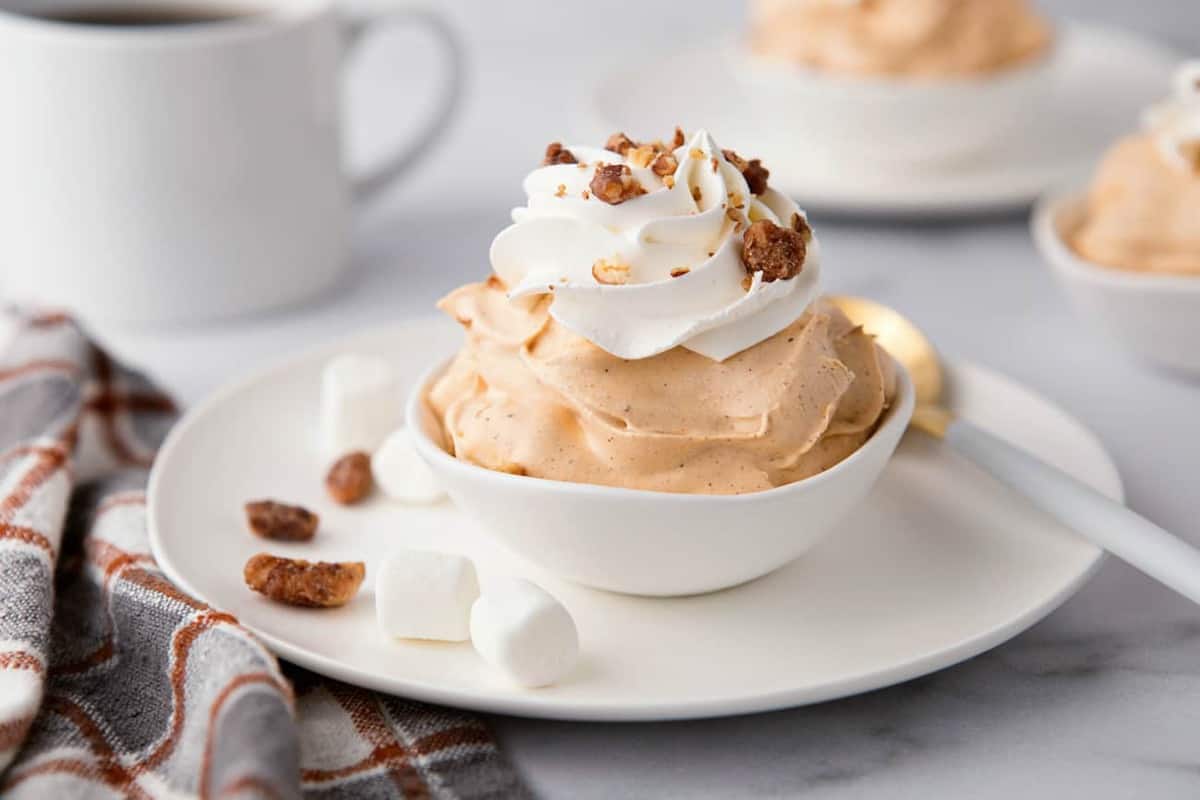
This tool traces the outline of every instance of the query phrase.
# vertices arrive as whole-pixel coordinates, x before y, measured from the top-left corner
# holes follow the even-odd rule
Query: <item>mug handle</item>
[[[356,203],[361,204],[369,201],[414,164],[430,149],[453,116],[462,93],[463,73],[463,48],[459,38],[445,18],[430,8],[415,7],[395,9],[351,18],[346,21],[347,35],[346,60],[372,33],[391,25],[424,27],[429,32],[443,51],[447,72],[440,101],[413,141],[361,174],[351,179],[351,194]]]

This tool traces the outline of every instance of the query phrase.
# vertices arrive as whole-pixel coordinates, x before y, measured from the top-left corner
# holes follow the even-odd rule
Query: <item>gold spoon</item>
[[[1193,601],[1200,604],[1200,551],[1134,512],[1024,450],[957,417],[942,402],[944,382],[939,355],[930,341],[913,323],[893,309],[862,297],[837,296],[830,298],[851,320],[860,325],[906,368],[915,387],[916,405],[911,426],[944,442],[1076,532]]]

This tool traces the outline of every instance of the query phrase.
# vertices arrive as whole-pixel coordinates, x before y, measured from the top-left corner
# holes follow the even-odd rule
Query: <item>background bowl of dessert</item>
[[[752,17],[752,34],[727,44],[726,55],[748,101],[770,136],[787,137],[796,146],[846,160],[849,167],[858,165],[931,166],[970,159],[1002,144],[1010,134],[1043,113],[1052,91],[1058,44],[1047,23],[1021,7],[1013,11],[1032,28],[1030,49],[994,63],[952,63],[922,67],[896,65],[893,71],[884,63],[867,66],[857,63],[873,56],[861,29],[878,23],[881,13],[845,3],[835,10],[779,11],[763,0],[759,18]],[[796,59],[785,37],[801,35],[803,27],[769,15],[822,13],[821,21],[847,34],[839,39],[852,54],[834,53],[837,64],[808,64]],[[903,36],[914,58],[922,58],[936,43],[921,44],[921,36],[915,30]],[[761,36],[784,41],[775,51],[756,42]],[[896,4],[892,17],[906,11]],[[969,7],[953,13],[970,14]],[[859,15],[874,14],[870,22]],[[954,15],[944,8],[936,13]],[[983,5],[983,13],[994,13]]]
[[[1152,364],[1195,377],[1200,376],[1200,275],[1166,274],[1094,263],[1078,254],[1070,244],[1086,219],[1087,202],[1084,190],[1078,188],[1043,197],[1036,205],[1032,217],[1033,237],[1044,259],[1054,272],[1081,315],[1091,319],[1128,350]]]
[[[455,458],[443,448],[441,428],[426,399],[428,389],[447,366],[440,363],[416,383],[405,408],[417,450],[457,505],[480,521],[511,550],[553,574],[595,588],[636,595],[679,596],[719,590],[758,578],[796,559],[824,538],[848,512],[862,503],[893,454],[911,418],[915,400],[911,379],[898,364],[896,398],[870,438],[854,453],[821,474],[765,491],[730,496],[658,492],[534,478],[495,471]]]

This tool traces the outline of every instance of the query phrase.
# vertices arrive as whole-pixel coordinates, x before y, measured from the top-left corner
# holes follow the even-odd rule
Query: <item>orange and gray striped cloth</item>
[[[360,690],[281,664],[232,617],[180,593],[158,570],[148,548],[143,488],[154,451],[175,419],[175,408],[146,379],[116,364],[66,316],[0,312],[0,796],[7,798],[131,797],[212,798],[508,798],[528,795],[482,722],[468,715]]]

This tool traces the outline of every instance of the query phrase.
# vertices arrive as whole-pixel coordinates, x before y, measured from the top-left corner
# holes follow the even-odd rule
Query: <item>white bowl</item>
[[[848,168],[871,165],[927,166],[960,162],[1000,146],[1012,132],[1046,114],[1053,85],[1057,48],[1054,42],[1034,60],[990,74],[943,78],[861,77],[836,74],[762,58],[740,42],[726,49],[732,67],[765,135],[818,154],[845,161]]]
[[[1084,197],[1081,189],[1064,193],[1044,196],[1035,206],[1031,220],[1033,237],[1043,257],[1052,268],[1081,314],[1092,318],[1125,348],[1155,365],[1192,376],[1200,376],[1200,276],[1166,275],[1123,270],[1095,264],[1080,257],[1068,245],[1066,239],[1083,221]]]
[[[741,495],[698,495],[635,490],[516,476],[479,467],[451,456],[438,443],[441,437],[436,420],[425,399],[427,386],[446,366],[441,364],[416,384],[406,408],[417,449],[457,505],[479,520],[514,552],[557,575],[591,587],[632,594],[666,596],[694,594],[722,589],[760,577],[797,558],[823,538],[852,509],[861,504],[892,455],[913,414],[914,392],[909,376],[898,367],[898,396],[872,437],[852,455],[823,473],[782,487]]]

